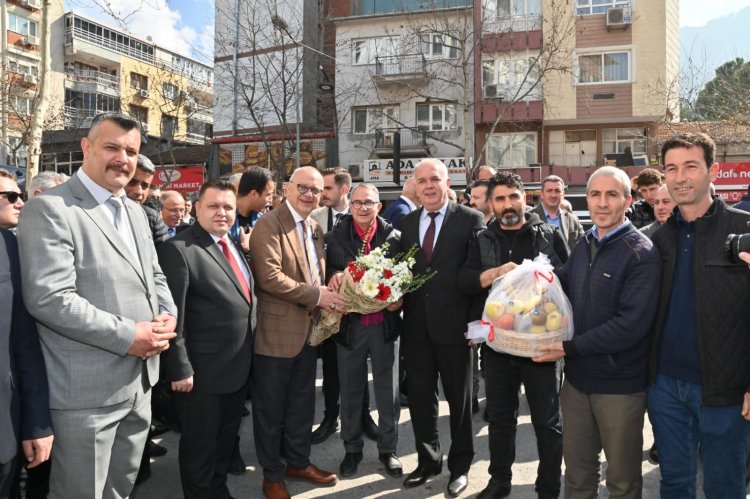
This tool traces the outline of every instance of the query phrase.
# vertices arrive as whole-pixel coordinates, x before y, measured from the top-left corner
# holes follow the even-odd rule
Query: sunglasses
[[[5,192],[0,192],[0,196],[5,196],[10,204],[14,204],[21,198],[22,194],[18,192],[12,191],[3,191]]]

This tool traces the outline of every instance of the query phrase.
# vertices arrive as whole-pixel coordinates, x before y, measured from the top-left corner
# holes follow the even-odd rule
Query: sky
[[[125,28],[132,33],[143,36],[151,36],[157,44],[181,54],[190,56],[210,64],[213,58],[213,42],[214,0],[66,0],[66,10],[75,10],[101,21]],[[713,19],[732,14],[749,5],[750,0],[711,0],[709,10],[706,0],[680,0],[680,27],[688,26],[695,27],[702,26]],[[105,13],[101,5],[110,4],[115,12],[120,12],[119,19],[114,19]]]

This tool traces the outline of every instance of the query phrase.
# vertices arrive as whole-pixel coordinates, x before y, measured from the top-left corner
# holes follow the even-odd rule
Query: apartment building
[[[2,39],[0,70],[2,85],[0,89],[0,142],[2,146],[3,158],[0,162],[22,168],[26,166],[27,156],[26,138],[29,134],[31,118],[34,107],[41,76],[42,20],[42,0],[0,0],[0,22],[5,35]],[[51,50],[53,73],[49,82],[53,89],[58,88],[57,95],[61,99],[62,79],[62,47]],[[48,16],[53,26],[63,16],[63,0],[52,0],[49,5]],[[55,122],[53,110],[48,121],[51,127]],[[51,37],[62,35],[53,28],[50,33]]]
[[[501,167],[526,167],[540,164],[593,167],[609,164],[625,165],[646,165],[657,160],[656,127],[658,123],[679,119],[678,91],[679,55],[678,0],[477,0],[475,5],[476,21],[482,32],[477,59],[475,90],[482,100],[474,114],[477,131],[477,155],[484,153],[484,162]]]
[[[60,21],[62,36],[54,42],[63,48],[63,61],[61,71],[64,76],[63,105],[63,132],[47,134],[45,138],[46,147],[42,157],[42,168],[72,173],[82,162],[80,148],[75,147],[77,139],[89,126],[94,116],[102,112],[117,111],[133,116],[141,122],[146,145],[141,149],[149,154],[179,146],[208,143],[212,135],[214,80],[213,67],[156,45],[150,37],[141,37],[73,12],[67,12]]]

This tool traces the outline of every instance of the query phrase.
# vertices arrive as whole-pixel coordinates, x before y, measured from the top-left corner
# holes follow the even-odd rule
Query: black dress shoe
[[[165,447],[155,443],[151,440],[147,440],[144,450],[144,455],[147,457],[159,457],[164,456],[168,452]]]
[[[311,444],[315,445],[323,442],[329,438],[334,433],[340,429],[340,422],[338,418],[330,418],[324,417],[324,418],[320,425],[316,430],[312,432],[311,439]]]
[[[357,472],[359,463],[363,460],[363,456],[362,452],[350,453],[352,452],[347,452],[345,456],[340,465],[340,473],[342,477],[348,477],[353,476]]]
[[[468,486],[468,474],[455,474],[451,473],[450,479],[448,484],[447,491],[448,495],[455,498],[459,496]]]
[[[405,408],[409,406],[409,402],[408,397],[405,393],[401,392],[399,394],[400,408]]]
[[[377,426],[372,418],[369,413],[362,416],[361,427],[362,433],[371,440],[376,441],[378,440],[380,434]]]
[[[442,457],[437,466],[424,466],[420,464],[413,472],[408,475],[404,482],[404,487],[409,488],[420,486],[427,482],[428,479],[441,473],[442,471]]]
[[[227,472],[233,475],[241,475],[247,473],[247,467],[241,455],[240,455],[238,447],[235,447]]]
[[[506,498],[510,496],[510,486],[503,485],[499,482],[494,479],[490,479],[489,483],[483,491],[479,493],[476,499],[501,499]]]
[[[155,422],[151,425],[150,434],[151,437],[156,437],[161,435],[169,431],[169,427],[167,425],[154,421]]]
[[[381,453],[379,456],[379,460],[384,464],[386,472],[391,476],[398,478],[403,475],[403,469],[401,464],[399,460],[394,453]]]

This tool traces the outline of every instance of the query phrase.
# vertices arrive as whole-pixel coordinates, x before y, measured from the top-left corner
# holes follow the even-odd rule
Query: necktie
[[[436,230],[436,226],[435,219],[439,214],[439,212],[431,212],[427,214],[431,217],[430,223],[425,233],[423,240],[422,246],[422,250],[428,262],[432,260],[433,249]]]
[[[125,242],[132,255],[137,258],[138,254],[133,234],[128,223],[127,214],[122,199],[113,195],[106,201],[115,208],[115,228]]]
[[[312,242],[309,236],[310,232],[307,222],[303,220],[299,222],[302,226],[305,253],[312,286],[317,287],[321,284],[318,276],[319,273],[317,264],[313,261],[312,256],[315,254]]]
[[[229,249],[227,242],[223,239],[219,239],[218,244],[222,247],[222,251],[239,282],[244,293],[249,302],[251,300],[251,296],[247,280],[241,270],[238,263]]]
[[[337,213],[335,216],[335,218],[334,227],[338,225],[340,221],[343,216],[343,214],[341,213]]]
[[[168,228],[168,234],[170,238],[174,237],[176,234],[176,229],[174,228]]]

